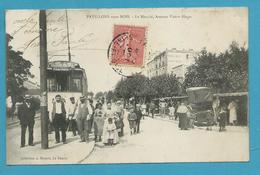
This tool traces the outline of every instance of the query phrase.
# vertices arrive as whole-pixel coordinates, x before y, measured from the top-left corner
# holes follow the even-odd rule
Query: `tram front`
[[[67,61],[54,61],[48,63],[47,72],[47,79],[48,101],[48,111],[51,112],[52,108],[52,104],[55,99],[55,96],[59,94],[61,96],[65,103],[65,105],[68,105],[69,99],[70,97],[74,97],[77,101],[79,100],[80,96],[88,94],[87,93],[87,80],[86,76],[85,71],[84,69],[80,67],[78,63]]]

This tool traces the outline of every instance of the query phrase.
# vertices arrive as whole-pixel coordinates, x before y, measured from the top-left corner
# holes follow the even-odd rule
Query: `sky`
[[[89,9],[67,10],[72,59],[72,61],[79,63],[81,67],[85,69],[88,79],[89,91],[95,92],[112,90],[121,78],[121,76],[113,70],[109,63],[107,56],[108,47],[113,38],[113,25],[126,25],[146,27],[146,40],[144,61],[147,61],[155,52],[173,48],[180,49],[191,49],[198,51],[205,47],[212,52],[219,53],[225,51],[234,40],[241,46],[248,47],[248,8],[165,8],[163,9]],[[12,35],[14,38],[10,44],[17,50],[22,51],[24,58],[30,60],[33,64],[31,71],[35,76],[34,81],[39,82],[39,23],[38,25],[39,14],[39,10],[8,10],[6,13],[6,32]],[[65,10],[47,10],[47,43],[48,57],[49,61],[60,60],[68,60],[68,54],[66,32]],[[127,67],[125,71],[138,71],[139,69]]]

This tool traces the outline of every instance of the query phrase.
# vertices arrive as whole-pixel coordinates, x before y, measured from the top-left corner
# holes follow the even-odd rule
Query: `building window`
[[[189,59],[189,54],[186,54],[186,59]]]

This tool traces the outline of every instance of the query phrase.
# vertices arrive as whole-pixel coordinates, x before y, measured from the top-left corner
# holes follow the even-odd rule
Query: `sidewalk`
[[[41,145],[40,138],[41,140],[40,127],[40,122],[38,119],[35,124],[34,131],[34,140],[35,146],[28,146],[27,144],[25,148],[20,148],[20,126],[9,128],[7,131],[6,151],[7,157],[6,163],[9,165],[22,165],[26,164],[30,165],[35,164],[77,164],[81,162],[90,155],[94,148],[95,143],[92,141],[88,143],[83,142],[79,142],[79,136],[73,137],[71,132],[67,132],[67,144],[60,143],[58,144],[55,143],[54,132],[51,134],[49,134],[49,149],[41,149]],[[26,142],[29,135],[26,135]]]

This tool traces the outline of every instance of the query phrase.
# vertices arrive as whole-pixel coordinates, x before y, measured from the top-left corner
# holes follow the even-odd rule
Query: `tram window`
[[[68,84],[67,75],[64,73],[58,73],[60,74],[56,74],[57,82],[57,91],[59,91],[63,92],[68,90]]]
[[[48,78],[47,83],[47,87],[49,92],[64,92],[68,90],[68,77],[66,73],[60,72],[57,72],[53,73],[53,78]]]
[[[71,88],[72,86],[72,91],[79,92],[80,92],[82,88],[81,87],[81,80],[78,78],[73,78],[72,80],[72,84]]]
[[[47,82],[47,87],[49,92],[53,92],[56,91],[56,83],[55,79],[48,79]]]

